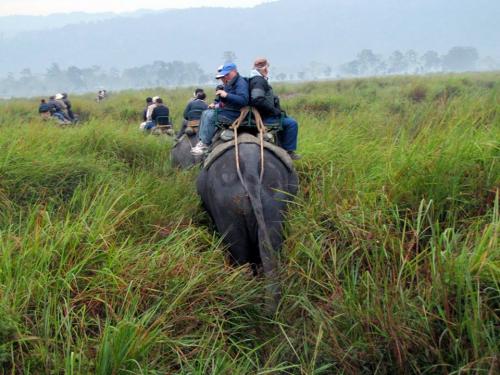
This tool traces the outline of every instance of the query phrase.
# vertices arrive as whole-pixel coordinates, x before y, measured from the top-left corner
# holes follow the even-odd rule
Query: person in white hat
[[[155,95],[152,99],[152,104],[148,106],[146,116],[146,120],[140,127],[141,130],[150,130],[156,126],[156,124],[153,118],[153,114],[154,110],[158,107],[160,101],[162,102],[160,97]]]
[[[64,118],[69,121],[71,121],[71,119],[68,113],[67,106],[64,100],[64,95],[61,93],[57,93],[55,96],[55,101],[58,103],[62,113],[63,113]]]

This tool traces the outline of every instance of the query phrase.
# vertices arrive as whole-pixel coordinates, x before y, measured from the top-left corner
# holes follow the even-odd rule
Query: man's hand
[[[215,108],[215,103],[212,103],[208,105],[208,108],[213,109]]]
[[[216,95],[222,97],[220,98],[225,98],[229,95],[228,94],[226,91],[222,90],[217,90],[216,93]]]

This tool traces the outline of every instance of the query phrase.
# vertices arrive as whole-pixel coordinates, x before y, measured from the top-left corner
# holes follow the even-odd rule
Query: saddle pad
[[[234,147],[235,143],[234,138],[233,140],[219,144],[210,152],[204,162],[203,168],[208,169],[213,162],[224,153],[228,150]],[[290,171],[294,171],[293,161],[285,150],[279,147],[268,142],[264,142],[264,148],[270,151],[276,155]],[[247,133],[243,133],[238,136],[238,143],[254,143],[260,146],[260,140],[256,137],[252,135]]]

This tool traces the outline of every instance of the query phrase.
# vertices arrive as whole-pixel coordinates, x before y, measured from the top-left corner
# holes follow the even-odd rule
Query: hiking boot
[[[192,149],[191,147],[191,154],[196,155],[202,155],[208,150],[208,146],[203,143],[204,142],[199,141]]]
[[[300,155],[296,153],[294,152],[296,151],[291,150],[286,152],[288,153],[288,154],[292,160],[297,160],[301,159],[301,155]]]

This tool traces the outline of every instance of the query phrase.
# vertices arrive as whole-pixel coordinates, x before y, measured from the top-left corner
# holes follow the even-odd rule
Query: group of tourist
[[[298,132],[298,125],[296,120],[286,115],[281,107],[279,98],[275,95],[269,81],[269,63],[266,58],[257,58],[254,63],[249,78],[245,78],[238,73],[237,66],[233,63],[227,63],[219,67],[215,79],[222,81],[216,88],[216,99],[208,105],[206,101],[207,96],[203,89],[196,89],[183,114],[183,123],[177,136],[178,140],[184,133],[189,122],[199,119],[199,141],[191,150],[192,155],[203,155],[209,148],[220,124],[227,127],[231,125],[240,115],[240,111],[243,107],[251,106],[257,109],[262,117],[264,124],[270,124],[280,123],[280,128],[278,135],[279,145],[288,152],[289,156],[295,160],[301,157],[296,153]],[[141,130],[149,131],[159,125],[171,125],[168,108],[159,97],[147,97],[147,105],[143,112],[143,121],[140,126]]]
[[[72,106],[67,94],[65,93],[59,93],[55,95],[50,96],[48,100],[42,98],[39,107],[39,114],[45,119],[51,118],[56,120],[59,124],[71,124],[77,121],[76,117],[72,110]]]
[[[98,91],[95,101],[99,103],[100,102],[108,97],[108,95],[107,90],[103,89],[102,89]]]
[[[169,109],[163,102],[162,98],[158,96],[153,97],[146,97],[146,107],[143,112],[143,116],[142,117],[143,121],[140,126],[140,130],[149,131],[158,126],[171,126],[170,116]]]
[[[299,159],[300,155],[296,154],[298,131],[298,125],[296,120],[286,115],[280,105],[280,100],[274,93],[269,81],[269,63],[266,58],[258,58],[254,62],[249,79],[240,75],[234,63],[227,63],[219,67],[215,78],[221,82],[216,88],[216,96],[212,103],[208,104],[206,100],[207,96],[202,88],[196,89],[183,114],[183,122],[180,130],[177,135],[178,140],[184,134],[189,123],[196,121],[199,125],[199,141],[191,150],[192,155],[202,155],[206,153],[219,126],[228,128],[240,115],[240,110],[247,106],[251,106],[259,111],[265,125],[279,123],[280,129],[277,134],[279,145],[286,150],[292,159]],[[156,128],[167,128],[170,135],[173,131],[169,108],[165,104],[160,96],[146,98],[146,106],[143,112],[140,129],[144,131],[151,131]],[[59,93],[46,100],[42,98],[39,108],[39,112],[43,118],[54,118],[61,124],[70,124],[77,121],[71,107],[71,103],[66,93]],[[100,93],[105,98],[106,91],[101,89]]]

